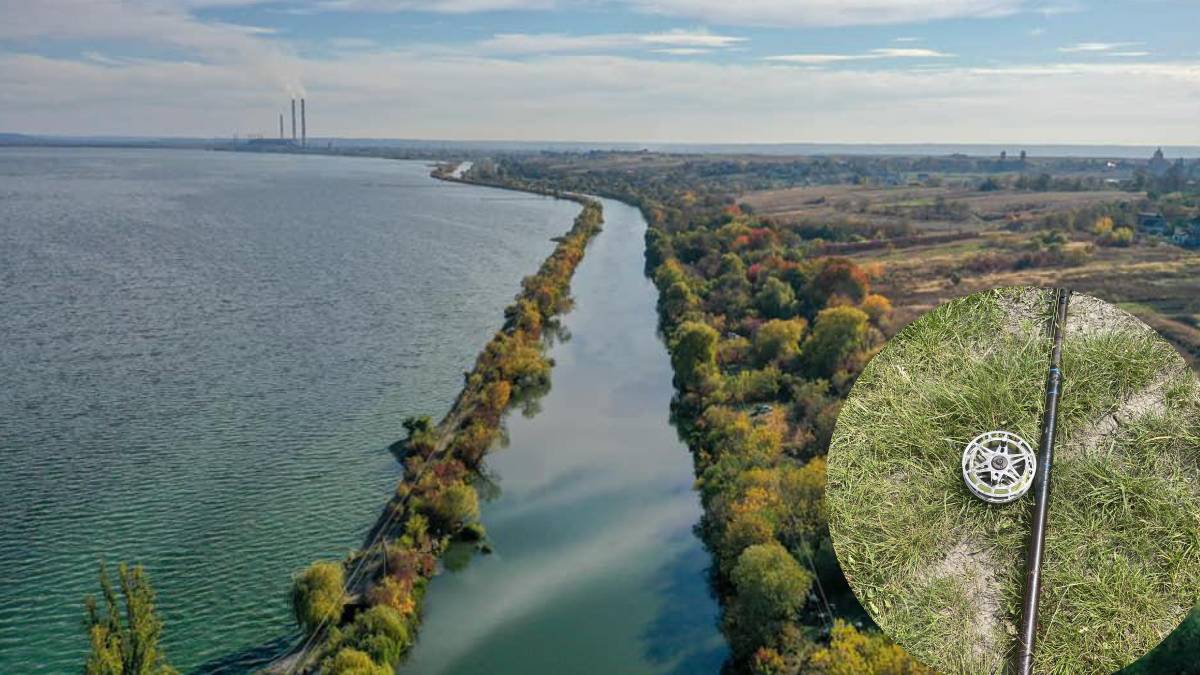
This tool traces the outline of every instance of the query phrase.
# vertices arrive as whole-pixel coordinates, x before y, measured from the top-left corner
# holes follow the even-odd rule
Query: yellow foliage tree
[[[835,624],[829,645],[818,648],[809,658],[807,672],[822,675],[935,675],[935,672],[908,656],[903,650],[881,634],[861,632],[839,619]]]

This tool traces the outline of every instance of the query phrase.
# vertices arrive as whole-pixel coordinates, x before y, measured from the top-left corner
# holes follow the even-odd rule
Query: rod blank
[[[1041,588],[1040,574],[1044,550],[1046,522],[1050,496],[1049,490],[1056,430],[1057,412],[1063,378],[1061,371],[1061,349],[1070,295],[1070,290],[1060,288],[1055,291],[1055,311],[1051,326],[1052,346],[1045,396],[1037,470],[1032,488],[1035,496],[1027,555],[1026,581],[1022,605],[1022,614],[1018,637],[1018,651],[1014,671],[1018,675],[1031,675],[1037,624],[1038,604]]]

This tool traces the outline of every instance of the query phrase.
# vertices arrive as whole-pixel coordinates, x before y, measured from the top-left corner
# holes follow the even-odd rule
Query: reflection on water
[[[508,420],[509,446],[489,456],[489,477],[501,487],[482,511],[495,553],[474,558],[469,565],[436,578],[429,589],[421,639],[402,671],[409,673],[679,673],[718,672],[727,652],[717,628],[717,608],[707,588],[708,556],[692,531],[702,512],[692,489],[692,459],[668,422],[668,406],[672,393],[669,357],[656,336],[655,290],[642,274],[642,235],[646,225],[635,209],[607,200],[604,232],[592,243],[572,285],[577,307],[563,321],[573,338],[552,347],[554,389],[538,401],[542,412],[532,419],[514,415]]]

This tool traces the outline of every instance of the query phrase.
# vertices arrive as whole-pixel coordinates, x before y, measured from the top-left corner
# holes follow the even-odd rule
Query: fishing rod
[[[1057,412],[1063,379],[1061,368],[1061,350],[1070,294],[1068,289],[1055,289],[1053,299],[1053,313],[1050,325],[1051,351],[1046,385],[1039,451],[1036,455],[1028,442],[1015,433],[1002,430],[991,431],[980,434],[965,447],[962,460],[962,473],[964,481],[973,495],[990,504],[1002,505],[1016,501],[1032,489],[1035,497],[1026,561],[1026,581],[1023,599],[1018,648],[1013,670],[1014,675],[1031,675],[1040,588],[1040,581],[1049,497],[1050,477],[1056,431]]]
[[[1071,291],[1059,287],[1055,292],[1055,310],[1051,327],[1052,345],[1041,428],[1040,444],[1037,461],[1040,465],[1033,478],[1034,501],[1030,535],[1026,558],[1026,576],[1021,619],[1018,635],[1018,650],[1014,669],[1015,675],[1031,675],[1032,671],[1039,598],[1041,589],[1041,567],[1043,558],[1046,526],[1050,495],[1050,481],[1059,401],[1063,379],[1061,368],[1061,355],[1063,334]]]

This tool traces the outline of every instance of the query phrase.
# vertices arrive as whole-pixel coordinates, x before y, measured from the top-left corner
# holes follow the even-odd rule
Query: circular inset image
[[[1016,655],[1038,472],[1044,471],[1039,451],[1051,356],[1055,293],[1050,289],[1008,288],[975,294],[941,305],[903,329],[865,368],[840,412],[828,455],[827,503],[834,551],[856,595],[881,628],[914,657],[945,673],[1007,673]],[[1179,625],[1196,603],[1200,580],[1200,381],[1174,349],[1135,317],[1094,297],[1071,294],[1061,345],[1061,385],[1051,472],[1033,670],[1038,673],[1113,673],[1144,655]]]

